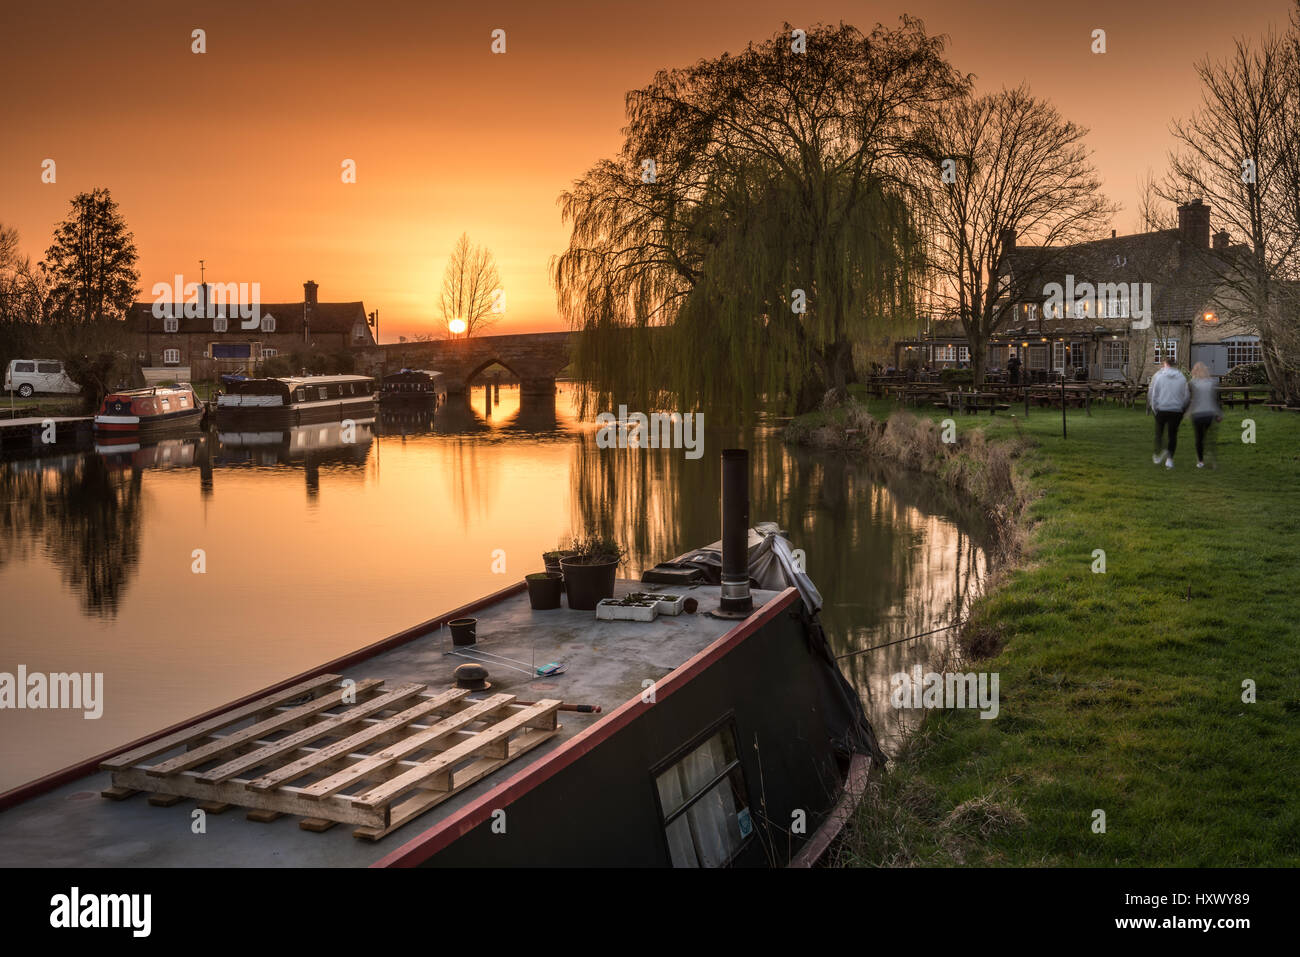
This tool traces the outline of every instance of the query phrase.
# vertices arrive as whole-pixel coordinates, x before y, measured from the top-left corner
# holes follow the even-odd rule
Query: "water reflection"
[[[845,674],[858,688],[883,744],[888,748],[916,715],[890,707],[889,676],[919,663],[929,668],[951,645],[951,632],[910,641],[899,641],[956,622],[980,590],[987,572],[981,518],[952,499],[949,492],[920,475],[838,455],[820,455],[782,444],[772,428],[761,428],[747,439],[751,462],[751,521],[777,521],[807,556],[807,569],[826,600],[823,619]],[[709,433],[706,439],[707,454],[692,462],[680,450],[601,450],[588,441],[573,448],[574,493],[570,520],[579,528],[587,516],[597,516],[596,528],[626,544],[634,572],[719,538],[720,449],[741,439],[734,433]]]
[[[987,571],[978,524],[925,480],[840,457],[814,455],[782,445],[773,426],[705,433],[705,455],[692,461],[679,450],[597,450],[594,424],[575,421],[571,392],[541,399],[504,386],[479,388],[434,410],[382,406],[374,421],[358,421],[349,442],[341,423],[259,431],[200,431],[146,443],[102,444],[90,452],[0,463],[0,592],[8,612],[3,651],[12,662],[45,661],[47,670],[102,670],[124,709],[112,709],[92,728],[70,720],[65,734],[0,729],[0,788],[27,779],[270,683],[494,590],[540,567],[542,553],[591,517],[630,548],[629,574],[718,538],[721,448],[742,444],[752,452],[751,518],[777,521],[806,552],[809,570],[824,595],[826,630],[842,655],[948,624],[978,591]],[[888,707],[888,675],[927,658],[948,639],[942,635],[842,659],[886,743],[900,720]],[[194,575],[190,556],[196,547],[207,551],[207,571]],[[508,556],[504,578],[492,556]]]
[[[113,617],[123,597],[141,549],[143,468],[114,469],[100,454],[80,454],[0,465],[0,496],[4,497],[0,518],[0,569],[17,559],[32,560],[33,545],[57,568],[64,585],[76,594],[84,614]],[[52,601],[56,596],[5,595],[7,607],[16,599],[33,602]]]

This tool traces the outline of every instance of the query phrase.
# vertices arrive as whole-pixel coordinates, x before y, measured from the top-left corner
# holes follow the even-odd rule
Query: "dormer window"
[[[174,333],[178,332],[179,322],[176,317],[167,317],[163,319],[164,328],[164,332],[169,333]]]
[[[274,316],[270,315],[262,316],[260,327],[261,331],[265,333],[274,333],[276,324]]]
[[[228,321],[226,317],[215,317],[213,320],[213,331],[217,333],[225,333],[228,329]]]

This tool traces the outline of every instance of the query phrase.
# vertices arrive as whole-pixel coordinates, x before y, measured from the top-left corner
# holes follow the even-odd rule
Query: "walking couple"
[[[1155,415],[1155,450],[1152,461],[1158,466],[1163,461],[1166,468],[1173,469],[1179,428],[1184,414],[1190,414],[1195,432],[1197,468],[1205,466],[1205,438],[1211,426],[1222,419],[1215,383],[1204,363],[1199,362],[1193,367],[1190,385],[1181,372],[1176,369],[1170,359],[1165,359],[1160,369],[1152,376],[1148,388],[1148,405]]]

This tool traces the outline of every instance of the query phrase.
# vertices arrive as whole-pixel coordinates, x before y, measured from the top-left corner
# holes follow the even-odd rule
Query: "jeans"
[[[1183,416],[1183,411],[1156,411],[1155,416],[1155,450],[1157,454],[1163,448],[1162,436],[1167,426],[1168,432],[1167,446],[1170,459],[1174,456],[1176,450],[1178,430]]]
[[[1204,454],[1205,438],[1210,428],[1216,420],[1216,415],[1212,413],[1201,413],[1193,416],[1193,423],[1195,431],[1195,440],[1197,460],[1204,461]]]

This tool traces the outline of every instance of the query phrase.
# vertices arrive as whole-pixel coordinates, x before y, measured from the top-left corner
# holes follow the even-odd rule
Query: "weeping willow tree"
[[[927,37],[920,22],[905,17],[897,30],[877,26],[869,35],[847,25],[782,32],[741,52],[658,73],[648,87],[628,93],[624,145],[616,158],[601,161],[560,198],[562,213],[573,229],[568,247],[553,263],[559,308],[575,330],[574,372],[585,385],[584,402],[608,408],[617,397],[653,407],[702,408],[725,418],[775,400],[792,412],[813,408],[828,389],[842,391],[853,376],[853,344],[907,318],[924,249],[910,208],[909,165],[920,137],[915,126],[932,106],[969,86],[943,59],[943,38]]]

